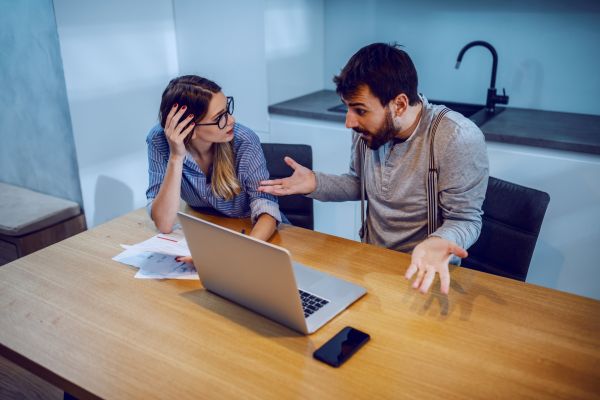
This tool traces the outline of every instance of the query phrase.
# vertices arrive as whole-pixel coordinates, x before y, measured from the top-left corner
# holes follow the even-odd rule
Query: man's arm
[[[303,194],[314,199],[322,201],[339,201],[360,200],[359,151],[358,152],[359,134],[353,133],[352,151],[349,172],[341,175],[328,174],[319,172],[314,172],[296,162],[287,156],[284,160],[294,171],[289,178],[260,181],[259,191],[276,195],[278,196],[296,194]]]
[[[438,182],[439,204],[443,220],[442,225],[429,237],[415,247],[412,254],[411,263],[405,275],[408,280],[417,274],[412,286],[424,293],[428,292],[437,272],[439,275],[441,292],[445,294],[449,293],[450,279],[448,264],[469,256],[465,250],[477,240],[481,230],[482,205],[485,195],[488,179],[488,158],[483,135],[477,127],[468,121],[463,121],[459,124],[451,120],[445,120],[440,124],[436,139],[435,148],[439,171]]]
[[[488,157],[483,133],[472,123],[458,125],[452,121],[445,121],[440,125],[441,135],[436,135],[435,149],[439,164],[438,190],[439,194],[439,202],[443,223],[432,235],[449,240],[466,249],[476,241],[480,234],[482,222],[482,206],[485,196],[489,175]]]
[[[360,136],[355,132],[353,132],[352,141],[350,163],[348,173],[340,175],[327,174],[319,172],[315,173],[317,185],[316,190],[307,196],[321,201],[347,201],[360,200],[360,175],[362,172],[360,169],[361,162],[360,157]]]

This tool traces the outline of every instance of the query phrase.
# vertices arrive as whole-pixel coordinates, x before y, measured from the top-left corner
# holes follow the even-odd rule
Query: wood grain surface
[[[600,398],[600,302],[594,300],[453,266],[450,295],[439,294],[439,280],[430,294],[415,293],[403,276],[410,258],[403,254],[283,224],[270,242],[287,248],[297,261],[365,286],[369,293],[314,334],[306,337],[206,291],[198,281],[134,279],[135,269],[110,260],[121,251],[120,244],[135,244],[156,234],[144,210],[137,210],[0,268],[0,354],[79,398],[254,398],[258,399],[329,398],[470,398]],[[312,352],[347,324],[371,334],[371,341],[338,370],[312,359]],[[204,218],[236,230],[250,229],[250,221],[208,216]]]

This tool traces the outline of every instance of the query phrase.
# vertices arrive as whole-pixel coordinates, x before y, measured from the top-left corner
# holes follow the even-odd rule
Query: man
[[[350,172],[340,176],[314,172],[286,157],[285,161],[295,171],[289,178],[262,181],[258,190],[276,195],[305,194],[320,201],[344,201],[361,199],[361,176],[363,169],[368,203],[364,242],[413,254],[405,276],[410,280],[414,275],[413,287],[424,293],[428,291],[437,273],[440,277],[442,293],[447,294],[450,286],[449,261],[458,262],[467,255],[466,249],[476,241],[481,229],[481,209],[488,181],[488,161],[483,133],[472,121],[455,112],[445,114],[436,129],[434,144],[435,164],[438,170],[438,210],[442,223],[428,236],[428,208],[427,185],[432,125],[444,107],[431,105],[417,90],[418,82],[416,70],[408,54],[394,45],[375,43],[360,49],[334,79],[338,93],[347,106],[346,127],[354,130]],[[361,141],[369,148],[361,150]]]

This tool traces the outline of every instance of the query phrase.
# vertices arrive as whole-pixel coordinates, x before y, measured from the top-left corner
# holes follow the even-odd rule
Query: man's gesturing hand
[[[279,179],[261,181],[259,185],[258,190],[261,192],[272,194],[278,196],[297,194],[308,194],[312,192],[316,189],[316,178],[313,171],[299,164],[290,157],[285,157],[284,160],[287,165],[291,167],[294,171],[290,177]]]
[[[450,258],[453,254],[459,257],[464,258],[468,256],[468,252],[456,244],[448,240],[438,237],[431,236],[417,245],[413,251],[410,265],[406,272],[405,277],[410,280],[416,272],[416,277],[412,285],[414,289],[419,289],[421,293],[427,293],[437,273],[439,274],[441,283],[440,286],[442,294],[448,294],[450,283],[450,277],[448,265]]]

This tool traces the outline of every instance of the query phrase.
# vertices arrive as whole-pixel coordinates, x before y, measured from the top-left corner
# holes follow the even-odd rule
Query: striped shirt
[[[234,133],[233,146],[235,158],[235,171],[242,190],[239,194],[229,201],[217,196],[211,191],[211,175],[206,176],[188,151],[186,155],[183,164],[181,188],[181,198],[190,206],[194,208],[212,208],[230,217],[244,218],[251,217],[253,224],[263,212],[270,215],[281,223],[281,216],[276,196],[258,192],[258,183],[262,180],[269,179],[269,174],[259,138],[253,131],[246,127],[236,123],[234,127]],[[162,127],[158,124],[150,130],[146,140],[148,148],[149,184],[146,195],[148,201],[147,208],[150,215],[153,201],[157,195],[165,176],[170,153],[170,148]]]

